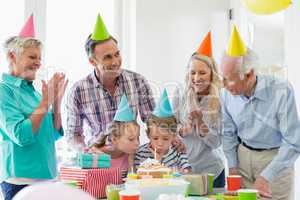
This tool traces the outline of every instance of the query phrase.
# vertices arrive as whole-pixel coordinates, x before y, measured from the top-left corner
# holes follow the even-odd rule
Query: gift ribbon
[[[92,164],[92,168],[97,168],[98,166],[98,154],[92,154],[93,160]]]

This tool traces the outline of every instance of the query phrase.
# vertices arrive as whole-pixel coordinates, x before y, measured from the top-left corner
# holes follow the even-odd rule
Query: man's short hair
[[[91,38],[92,34],[90,34],[87,39],[85,43],[85,50],[87,54],[87,55],[89,58],[94,56],[94,50],[96,45],[99,44],[103,43],[107,41],[112,40],[118,44],[118,42],[114,37],[110,35],[110,37],[104,40],[98,41],[94,40]]]
[[[252,50],[253,49],[247,48],[247,52],[245,55],[237,57],[228,56],[226,52],[223,53],[223,58],[221,59],[228,58],[232,58],[236,59],[236,63],[235,61],[236,67],[236,71],[239,75],[241,79],[242,80],[243,80],[246,74],[253,70],[254,73],[256,73],[256,68],[258,67],[259,63],[259,59],[258,55]]]

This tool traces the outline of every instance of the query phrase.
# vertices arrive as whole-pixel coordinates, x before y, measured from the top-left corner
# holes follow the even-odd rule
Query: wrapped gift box
[[[208,193],[208,176],[205,174],[191,174],[187,175],[183,175],[182,178],[183,178],[187,181],[191,183],[190,184],[187,191],[188,195],[198,195],[202,196],[203,195],[207,195]]]
[[[105,190],[107,185],[112,184],[120,184],[122,183],[121,176],[121,171],[119,168],[97,169],[82,169],[78,167],[61,167],[60,170],[60,175],[59,177],[61,181],[65,182],[76,181],[78,187],[91,194],[93,197],[98,198],[105,198],[106,196],[106,192]]]
[[[79,160],[79,166],[85,169],[94,168],[109,168],[110,166],[110,162],[106,161],[89,161]]]
[[[79,163],[78,163],[80,167],[85,168],[109,168],[110,166],[110,164],[111,156],[107,154],[101,153],[103,154],[96,154],[84,153],[80,153],[78,157],[79,157]]]

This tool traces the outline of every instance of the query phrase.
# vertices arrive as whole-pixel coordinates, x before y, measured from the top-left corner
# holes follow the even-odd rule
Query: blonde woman
[[[192,173],[211,173],[215,175],[214,187],[225,187],[225,180],[224,165],[220,155],[216,150],[221,144],[221,111],[219,97],[220,80],[217,74],[217,70],[215,62],[211,57],[197,53],[194,53],[191,57],[188,66],[184,91],[181,93],[177,90],[173,102],[173,107],[175,111],[177,119],[180,122],[181,126],[178,130],[179,134],[182,138],[187,148],[187,153],[189,162],[192,166]]]

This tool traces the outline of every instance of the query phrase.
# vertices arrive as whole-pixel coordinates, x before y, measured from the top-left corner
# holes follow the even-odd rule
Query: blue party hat
[[[132,108],[130,108],[128,101],[125,95],[124,94],[121,98],[120,105],[119,103],[118,109],[114,117],[114,121],[128,122],[136,120],[133,114]]]
[[[174,116],[169,100],[168,95],[166,89],[164,89],[163,93],[153,112],[153,116],[154,115],[159,118],[165,118]]]

